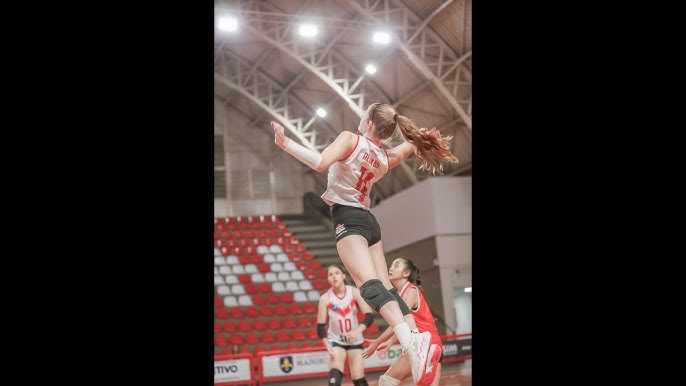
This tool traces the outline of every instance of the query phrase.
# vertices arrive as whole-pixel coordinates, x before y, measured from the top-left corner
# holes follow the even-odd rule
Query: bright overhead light
[[[238,20],[234,17],[224,17],[219,20],[218,24],[218,28],[221,30],[229,31],[233,31],[237,30],[238,26]]]
[[[318,108],[316,112],[320,117],[325,117],[327,114],[326,110],[325,110],[322,108]]]
[[[371,64],[370,64],[366,66],[365,69],[369,74],[374,74],[377,70],[375,66]]]
[[[464,292],[472,292],[472,287],[465,287],[464,290]]]
[[[385,44],[390,42],[390,36],[388,33],[382,32],[375,32],[373,36],[373,41],[377,43],[380,43]]]
[[[299,26],[299,32],[301,36],[312,37],[317,35],[318,31],[318,27],[314,25],[306,24]]]

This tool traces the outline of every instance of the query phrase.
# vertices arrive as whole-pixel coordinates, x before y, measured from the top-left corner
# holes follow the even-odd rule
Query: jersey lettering
[[[368,172],[364,166],[361,166],[360,169],[361,173],[355,188],[357,190],[361,193],[357,200],[362,203],[366,198],[366,193],[368,189],[367,182],[373,179],[375,175],[371,172]]]

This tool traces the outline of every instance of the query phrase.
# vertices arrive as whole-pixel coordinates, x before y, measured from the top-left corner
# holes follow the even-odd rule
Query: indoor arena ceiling
[[[360,118],[369,104],[379,102],[393,105],[399,113],[413,119],[419,127],[437,127],[445,136],[452,135],[452,149],[460,161],[458,165],[445,164],[445,175],[471,175],[472,144],[472,67],[471,0],[314,0],[216,1],[215,5],[214,98],[234,116],[242,118],[215,122],[215,133],[227,136],[236,144],[252,151],[260,150],[266,159],[274,159],[283,153],[276,146],[266,149],[255,149],[253,135],[274,136],[268,121],[276,120],[286,127],[288,136],[319,152],[345,130],[356,131]],[[380,200],[389,197],[428,177],[427,171],[418,171],[416,156],[412,156],[374,186]],[[238,25],[234,31],[219,29],[221,17],[234,17]],[[327,173],[317,173],[302,165],[303,173],[311,173],[323,190]],[[302,24],[317,26],[318,33],[310,38],[298,33]],[[391,39],[387,44],[376,43],[373,38],[376,32],[386,32]],[[378,70],[372,75],[365,70],[370,63]],[[329,113],[322,118],[316,113],[321,107]]]

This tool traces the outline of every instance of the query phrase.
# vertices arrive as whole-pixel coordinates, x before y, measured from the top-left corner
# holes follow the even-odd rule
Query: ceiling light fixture
[[[224,17],[219,20],[218,24],[218,28],[221,30],[228,31],[233,31],[237,30],[238,26],[238,20],[234,17]]]
[[[377,43],[384,44],[386,44],[390,42],[390,36],[388,33],[384,32],[375,32],[373,36],[373,41]]]
[[[306,24],[299,26],[299,33],[301,36],[310,37],[316,36],[318,32],[318,27],[314,25]]]

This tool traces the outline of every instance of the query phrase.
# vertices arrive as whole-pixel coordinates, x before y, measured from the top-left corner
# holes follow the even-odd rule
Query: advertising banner
[[[248,381],[252,380],[253,373],[249,359],[234,359],[232,360],[222,360],[214,361],[214,383],[241,381]]]

